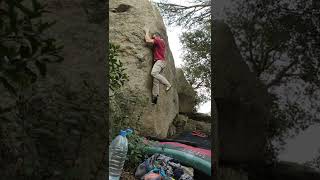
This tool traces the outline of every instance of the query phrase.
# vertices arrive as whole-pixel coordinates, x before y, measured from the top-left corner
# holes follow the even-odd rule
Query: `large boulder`
[[[177,79],[178,87],[177,87],[179,99],[179,112],[182,113],[190,113],[194,111],[194,109],[196,101],[196,93],[192,86],[189,84],[185,77],[182,69],[178,68],[177,69]]]
[[[178,113],[179,109],[179,103],[177,90],[176,71],[174,64],[174,60],[169,47],[166,29],[159,11],[147,0],[111,0],[109,6],[109,25],[109,41],[120,46],[119,58],[123,63],[130,80],[125,84],[121,91],[122,97],[115,98],[115,104],[119,104],[125,102],[127,111],[120,112],[126,114],[133,127],[140,129],[140,135],[149,135],[161,137],[166,137],[170,124]],[[159,32],[163,37],[166,43],[166,57],[167,65],[163,74],[173,86],[167,93],[163,85],[160,86],[160,96],[156,105],[152,105],[151,102],[152,76],[150,75],[153,63],[153,59],[152,50],[145,44],[143,26],[150,26],[150,32]],[[133,101],[126,101],[131,98]],[[139,120],[140,124],[136,125]]]
[[[215,83],[215,88],[213,91],[213,97],[217,105],[218,115],[218,124],[219,150],[220,160],[246,163],[251,162],[263,161],[266,143],[266,129],[270,116],[270,98],[267,90],[251,71],[243,59],[236,45],[234,38],[230,29],[225,23],[218,21],[214,21],[214,30],[216,46],[215,53],[215,67],[214,71]]]
[[[170,127],[172,129],[174,129],[175,134],[178,134],[182,133],[186,131],[190,132],[196,130],[202,131],[203,132],[209,135],[210,133],[211,135],[211,122],[208,122],[200,121],[196,119],[191,119],[187,116],[180,114],[178,114],[172,123]],[[171,134],[171,136],[174,135],[174,134]]]

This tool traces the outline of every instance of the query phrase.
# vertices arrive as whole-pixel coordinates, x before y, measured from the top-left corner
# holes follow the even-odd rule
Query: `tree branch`
[[[268,64],[267,64],[265,69],[269,69],[277,60],[277,58],[275,58],[276,52],[274,52],[272,58],[271,62]],[[280,54],[279,56],[278,60],[280,58]]]
[[[289,64],[289,65],[282,69],[271,82],[267,84],[267,88],[270,88],[271,87],[279,84],[284,76],[285,76],[289,69],[293,67],[294,65],[298,64],[299,60],[297,59],[293,61]]]
[[[248,60],[252,63],[254,68],[254,72],[258,72],[258,66],[255,60],[254,61],[253,52],[253,45],[252,36],[249,35],[251,34],[247,34],[249,39],[249,54],[250,56]]]
[[[300,73],[287,73],[282,77],[298,77],[304,74]]]
[[[173,8],[177,8],[179,10],[184,10],[188,9],[201,7],[204,8],[212,6],[209,4],[204,4],[206,3],[194,5],[189,6],[185,6],[176,4],[168,3],[155,3],[158,5],[163,7],[167,6]]]
[[[181,24],[181,22],[185,22],[186,25],[190,27],[194,24],[200,21],[201,23],[201,21],[209,16],[210,11],[206,9],[210,7],[210,3],[204,3],[188,6],[179,5],[175,4],[167,3],[156,3],[158,6],[169,20],[169,24],[175,24],[173,23]],[[199,12],[205,11],[203,14]],[[190,18],[194,16],[196,16],[194,18]],[[196,13],[200,13],[201,14],[199,15]]]
[[[203,78],[200,83],[199,81],[199,83],[196,85],[197,86],[193,88],[196,89],[197,89],[201,87],[205,80]]]
[[[276,48],[276,46],[272,46],[274,47],[269,48],[262,57],[262,63],[261,70],[262,72],[268,69],[267,67],[268,67],[267,65],[269,57],[268,59],[268,57],[269,53],[275,50]],[[272,56],[274,57],[274,55]],[[274,60],[274,58],[272,59]]]

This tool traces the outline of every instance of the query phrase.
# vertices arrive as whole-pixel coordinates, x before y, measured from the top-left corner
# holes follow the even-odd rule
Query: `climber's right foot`
[[[153,96],[152,99],[152,104],[157,104],[157,102],[158,96]]]
[[[166,87],[166,91],[169,91],[172,85],[170,85]]]

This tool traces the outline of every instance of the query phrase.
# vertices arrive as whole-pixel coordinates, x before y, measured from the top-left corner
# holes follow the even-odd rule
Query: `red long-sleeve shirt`
[[[154,59],[157,60],[165,60],[165,44],[164,40],[158,37],[154,38],[154,47],[153,51]]]

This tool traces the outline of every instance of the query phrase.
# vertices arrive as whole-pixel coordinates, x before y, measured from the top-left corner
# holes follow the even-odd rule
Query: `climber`
[[[145,33],[145,41],[148,43],[152,43],[153,45],[153,54],[154,64],[151,72],[151,76],[153,77],[152,99],[152,103],[155,104],[157,103],[157,100],[159,96],[159,82],[160,82],[166,86],[166,92],[167,90],[168,92],[171,87],[171,85],[165,77],[160,74],[166,66],[165,54],[165,50],[166,46],[165,45],[165,41],[161,38],[160,33],[157,32],[153,34],[152,38],[150,37],[149,32],[149,28],[145,27],[144,29]]]

